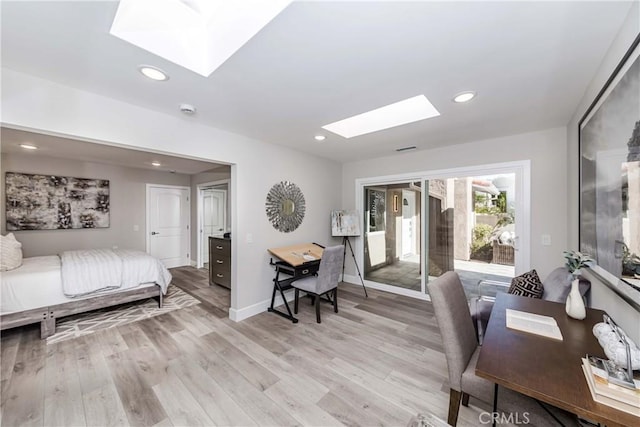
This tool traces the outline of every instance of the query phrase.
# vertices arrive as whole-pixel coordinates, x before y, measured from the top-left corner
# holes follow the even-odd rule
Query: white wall
[[[331,241],[329,213],[340,206],[341,167],[338,163],[198,124],[195,119],[162,114],[102,96],[68,87],[11,70],[2,68],[2,122],[5,126],[49,133],[97,142],[102,142],[231,164],[232,222],[233,243],[231,317],[238,319],[264,310],[266,301],[271,297],[273,271],[269,264],[268,248],[313,241],[320,243]],[[272,185],[283,180],[290,180],[300,187],[306,198],[306,215],[301,226],[292,233],[280,233],[271,226],[264,211],[266,195]]]
[[[343,208],[348,209],[355,209],[355,180],[361,178],[437,170],[523,160],[531,160],[531,267],[536,269],[543,278],[556,267],[563,264],[562,252],[565,248],[567,237],[566,231],[567,195],[565,186],[566,178],[566,129],[563,127],[536,132],[503,137],[446,147],[394,155],[378,159],[347,163],[343,165]],[[553,243],[549,246],[541,246],[541,234],[550,234]]]
[[[578,249],[579,235],[579,151],[578,130],[579,122],[626,52],[640,31],[640,3],[635,2],[621,30],[609,49],[602,63],[586,91],[582,100],[568,125],[567,132],[568,174],[567,179],[569,195],[567,222],[568,235],[567,248]],[[591,299],[591,306],[607,311],[630,335],[640,345],[640,313],[634,309],[596,278],[591,279],[593,288]]]
[[[146,201],[146,183],[190,186],[190,176],[157,171],[70,160],[29,154],[2,154],[1,173],[4,178],[4,172],[11,172],[105,179],[110,180],[110,227],[98,229],[48,230],[13,231],[19,241],[23,243],[23,253],[25,257],[56,254],[65,250],[120,247],[145,251]],[[5,209],[0,209],[1,233],[6,234]],[[5,206],[5,181],[3,177],[0,201],[1,206]],[[138,231],[133,230],[137,224]]]

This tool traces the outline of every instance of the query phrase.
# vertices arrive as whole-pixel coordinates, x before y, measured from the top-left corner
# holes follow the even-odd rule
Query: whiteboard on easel
[[[331,212],[332,236],[360,236],[360,217],[357,211],[353,210],[335,210]]]

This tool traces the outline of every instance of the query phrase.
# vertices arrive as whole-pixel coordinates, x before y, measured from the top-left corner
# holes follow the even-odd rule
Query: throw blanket
[[[60,256],[62,266],[61,271],[62,282],[64,294],[69,297],[81,296],[99,291],[114,289],[126,289],[135,287],[143,283],[157,283],[165,294],[172,276],[160,261],[144,252],[122,249],[113,250],[107,249],[93,249],[88,250],[65,251]]]

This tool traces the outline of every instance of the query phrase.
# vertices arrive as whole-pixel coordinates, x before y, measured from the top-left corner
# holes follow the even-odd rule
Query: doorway
[[[167,268],[171,268],[190,265],[190,205],[189,198],[190,188],[188,187],[147,184],[146,189],[147,196],[146,213],[147,218],[146,243],[146,249],[149,254],[161,260]]]
[[[426,283],[448,271],[456,271],[460,276],[469,299],[478,293],[478,280],[485,279],[507,282],[518,272],[528,271],[529,265],[529,161],[490,165],[420,173],[416,174],[358,180],[360,195],[356,200],[358,210],[363,209],[364,238],[356,240],[356,249],[364,269],[364,279],[368,286],[396,293],[426,299]]]
[[[228,203],[227,204],[229,180],[214,181],[197,185],[197,219],[198,223],[197,244],[198,251],[197,258],[197,268],[209,268],[208,262],[209,258],[209,237],[221,237],[229,229],[227,217]]]

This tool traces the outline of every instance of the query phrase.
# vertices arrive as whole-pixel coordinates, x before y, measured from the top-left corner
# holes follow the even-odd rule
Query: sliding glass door
[[[420,237],[421,217],[421,191],[420,180],[400,183],[387,183],[364,187],[365,222],[364,245],[364,279],[374,282],[416,291],[421,291],[421,241]]]
[[[360,193],[364,228],[361,251],[364,278],[370,286],[398,293],[420,297],[426,295],[426,283],[448,271],[457,271],[469,297],[477,295],[479,280],[509,282],[516,272],[528,269],[528,183],[528,162],[519,163],[436,172],[410,176],[363,180]]]

